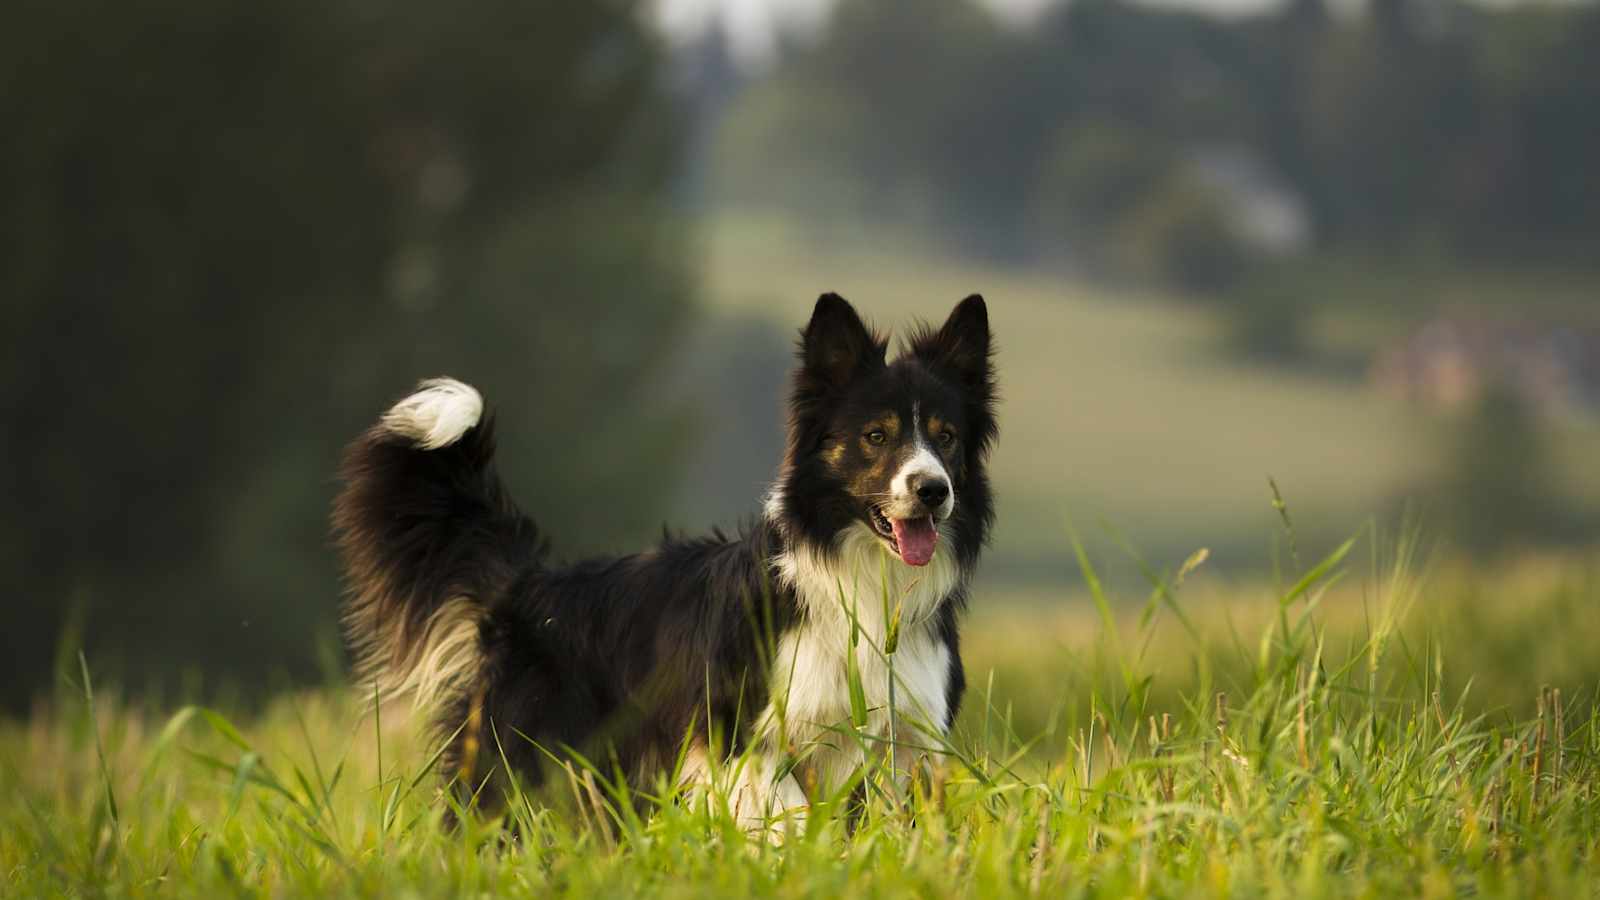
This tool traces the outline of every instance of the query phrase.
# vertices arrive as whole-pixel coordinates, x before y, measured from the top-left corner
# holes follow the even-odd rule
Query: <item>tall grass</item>
[[[722,794],[683,796],[666,778],[646,792],[628,792],[603,762],[577,766],[539,792],[514,791],[500,814],[473,813],[438,788],[437,757],[405,710],[343,687],[285,696],[248,718],[192,706],[166,715],[93,683],[88,662],[72,673],[74,693],[0,729],[0,871],[8,896],[107,895],[477,895],[852,896],[915,894],[1154,896],[1245,894],[1288,896],[1590,895],[1600,883],[1596,762],[1600,749],[1592,684],[1600,662],[1566,648],[1589,648],[1600,631],[1577,610],[1598,601],[1592,564],[1569,560],[1490,572],[1465,567],[1422,573],[1407,543],[1383,559],[1366,537],[1301,566],[1291,559],[1262,604],[1238,599],[1265,586],[1200,589],[1203,553],[1167,576],[1151,571],[1145,603],[1130,607],[1108,593],[1080,546],[1094,617],[1056,618],[1038,611],[980,618],[968,636],[972,689],[949,745],[925,748],[920,774],[907,785],[877,753],[859,776],[868,799],[854,814],[844,793],[818,806],[779,846],[747,836]],[[1527,664],[1521,672],[1481,645],[1514,638]],[[1478,662],[1494,673],[1494,692],[1471,676]],[[1565,668],[1539,670],[1552,652]],[[894,652],[863,639],[861,652]]]

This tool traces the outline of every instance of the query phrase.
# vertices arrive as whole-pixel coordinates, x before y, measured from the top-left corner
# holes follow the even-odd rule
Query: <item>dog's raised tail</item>
[[[343,486],[333,505],[332,526],[345,570],[347,598],[342,620],[356,659],[356,676],[367,689],[375,683],[383,697],[411,692],[420,707],[461,694],[480,674],[483,660],[481,626],[487,610],[520,574],[537,565],[542,548],[536,527],[511,502],[493,466],[493,418],[485,418],[479,391],[457,380],[440,378],[424,381],[346,448],[340,471]]]

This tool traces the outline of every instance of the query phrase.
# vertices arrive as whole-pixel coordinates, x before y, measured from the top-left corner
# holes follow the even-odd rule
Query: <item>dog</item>
[[[897,357],[845,299],[825,293],[802,331],[788,404],[785,453],[759,518],[733,535],[673,539],[634,555],[552,564],[540,529],[514,505],[494,468],[494,422],[476,389],[448,377],[424,381],[346,449],[331,521],[348,582],[344,622],[359,679],[384,697],[408,693],[431,714],[443,746],[442,767],[469,800],[487,806],[501,801],[511,781],[534,787],[562,768],[562,754],[578,752],[643,788],[669,777],[696,789],[721,784],[739,821],[752,828],[802,820],[811,803],[847,787],[868,756],[893,744],[892,764],[901,777],[950,730],[965,689],[958,625],[995,515],[986,463],[998,434],[992,344],[985,301],[976,294],[958,303],[942,326],[917,325]]]

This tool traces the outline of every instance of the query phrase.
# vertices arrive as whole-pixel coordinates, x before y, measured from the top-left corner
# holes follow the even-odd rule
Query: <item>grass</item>
[[[876,765],[862,773],[871,797],[853,829],[839,803],[823,804],[781,848],[748,839],[719,800],[693,801],[666,788],[626,797],[601,767],[514,802],[502,818],[468,815],[452,829],[427,746],[404,708],[390,703],[369,715],[370,697],[343,686],[281,696],[261,711],[230,716],[197,706],[166,713],[92,683],[92,660],[69,667],[70,687],[28,719],[0,724],[0,872],[9,896],[787,896],[974,895],[989,896],[1582,896],[1600,886],[1600,727],[1595,716],[1600,572],[1591,560],[1541,559],[1485,570],[1471,564],[1419,567],[1409,546],[1362,537],[1323,559],[1286,560],[1277,583],[1230,584],[1211,575],[1203,553],[1150,583],[1142,605],[1107,596],[1086,553],[1088,602],[1079,609],[978,612],[966,634],[972,688],[949,746],[929,755],[927,772],[904,791]]]

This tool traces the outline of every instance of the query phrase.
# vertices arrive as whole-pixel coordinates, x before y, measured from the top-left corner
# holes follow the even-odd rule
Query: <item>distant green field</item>
[[[1438,423],[1370,388],[1363,379],[1229,362],[1218,352],[1218,324],[1206,311],[1161,296],[1115,293],[1039,272],[944,259],[910,242],[858,227],[826,232],[763,219],[724,217],[710,222],[704,244],[706,297],[714,310],[759,314],[791,333],[803,323],[818,292],[837,290],[883,326],[899,326],[914,317],[937,319],[968,292],[986,295],[999,348],[1003,433],[993,462],[1001,515],[987,569],[1002,581],[1058,579],[1069,557],[1064,526],[1068,514],[1092,538],[1102,518],[1161,563],[1173,564],[1196,547],[1211,546],[1225,571],[1265,565],[1274,522],[1267,479],[1276,478],[1310,544],[1326,547],[1374,514],[1394,509],[1435,464]],[[1581,425],[1564,429],[1555,441],[1574,491],[1600,495],[1600,432]],[[1370,323],[1334,320],[1323,327],[1338,339],[1372,330]],[[1370,304],[1357,302],[1361,315],[1371,316]]]
[[[1594,685],[1600,676],[1600,572],[1592,561],[1532,560],[1501,570],[1454,566],[1425,579],[1414,563],[1369,563],[1370,546],[1358,546],[1338,565],[1306,559],[1280,585],[1164,581],[1144,613],[1108,598],[1079,612],[988,611],[967,632],[971,692],[949,745],[928,748],[926,772],[905,792],[877,766],[861,773],[870,799],[853,820],[840,799],[819,803],[781,847],[748,838],[715,794],[709,805],[661,790],[631,797],[581,767],[544,793],[516,797],[505,817],[470,816],[452,829],[419,725],[399,703],[372,717],[359,690],[340,687],[283,695],[257,715],[149,708],[68,668],[59,697],[26,720],[0,723],[0,896],[425,897],[442,896],[569,897],[1310,897],[1595,896],[1600,878],[1600,741]]]

